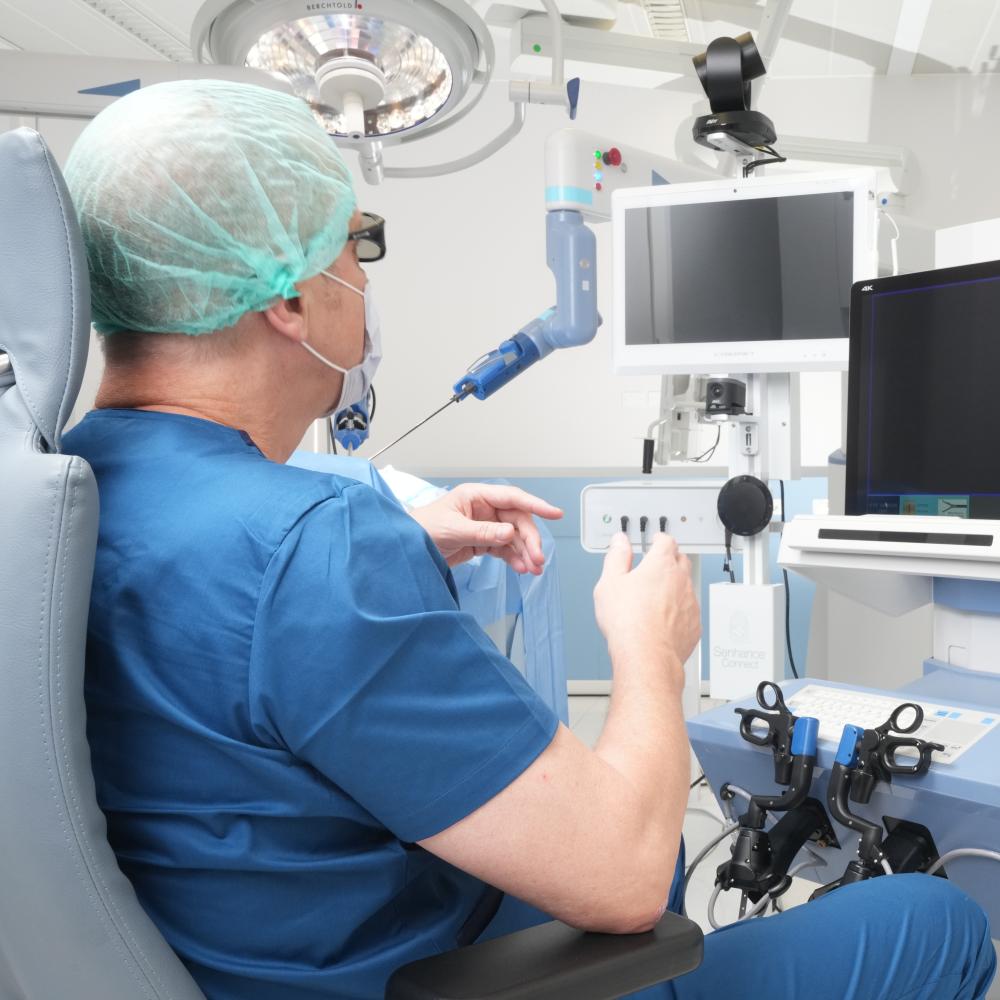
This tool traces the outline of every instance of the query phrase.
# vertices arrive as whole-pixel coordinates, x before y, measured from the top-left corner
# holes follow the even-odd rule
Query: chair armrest
[[[570,997],[574,1000],[612,1000],[678,977],[697,968],[702,959],[703,933],[696,923],[669,911],[652,931],[634,936],[586,933],[554,921],[496,939],[411,963],[394,972],[386,988],[385,1000],[550,1000]]]

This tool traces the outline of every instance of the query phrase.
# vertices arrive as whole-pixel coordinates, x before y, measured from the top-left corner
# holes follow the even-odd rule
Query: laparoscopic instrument
[[[980,848],[959,848],[941,853],[937,844],[947,837],[952,820],[946,815],[906,816],[906,804],[919,797],[926,775],[950,770],[945,744],[919,737],[918,732],[934,733],[938,712],[928,719],[920,703],[897,701],[881,710],[889,716],[879,723],[841,724],[840,743],[832,760],[817,742],[828,739],[828,710],[824,707],[821,718],[795,714],[795,704],[822,704],[825,698],[842,706],[864,705],[838,686],[820,689],[821,697],[792,681],[789,695],[772,682],[759,684],[754,701],[709,713],[737,739],[724,755],[697,736],[693,741],[709,772],[718,776],[720,764],[740,776],[742,759],[752,764],[753,784],[761,780],[761,762],[747,744],[771,753],[776,791],[754,792],[727,780],[716,786],[722,808],[732,817],[732,802],[739,796],[747,807],[688,867],[685,885],[713,847],[731,837],[730,855],[717,869],[708,915],[713,926],[720,926],[714,914],[719,896],[732,889],[740,891],[739,920],[760,917],[779,907],[778,901],[801,870],[847,861],[841,875],[819,886],[809,897],[812,901],[853,882],[906,872],[950,877],[943,866],[965,856],[1000,861],[1000,853]],[[891,796],[880,791],[896,779],[906,783]],[[740,717],[737,725],[723,720],[734,710]]]
[[[809,796],[816,756],[818,720],[808,717],[797,718],[786,706],[780,687],[770,682],[762,682],[757,689],[756,697],[760,708],[739,708],[741,737],[756,746],[770,749],[774,759],[774,780],[786,789],[779,794],[752,794],[746,811],[739,819],[739,829],[733,844],[731,858],[718,867],[716,883],[724,891],[735,888],[741,890],[744,899],[756,905],[766,896],[776,898],[790,886],[788,871],[799,852],[809,839],[827,844],[838,842],[821,803]],[[769,813],[782,813],[782,817],[769,831],[764,827]],[[731,799],[734,793],[724,785],[720,792],[724,799]]]

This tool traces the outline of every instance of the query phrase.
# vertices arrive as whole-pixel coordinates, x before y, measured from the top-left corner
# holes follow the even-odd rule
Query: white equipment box
[[[714,554],[724,552],[725,530],[717,514],[717,499],[724,480],[649,480],[588,485],[581,491],[581,545],[588,552],[602,553],[607,550],[612,536],[623,529],[622,519],[626,518],[625,529],[635,552],[639,553],[649,546],[663,524],[667,533],[674,537],[683,551],[692,554]],[[739,541],[734,538],[734,547],[738,547]]]

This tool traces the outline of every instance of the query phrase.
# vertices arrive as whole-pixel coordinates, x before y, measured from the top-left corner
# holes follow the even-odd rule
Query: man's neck
[[[265,395],[253,403],[245,402],[239,398],[227,399],[214,398],[198,392],[175,393],[157,393],[153,387],[139,392],[136,387],[124,393],[114,379],[106,376],[101,385],[96,402],[96,408],[123,408],[180,414],[221,424],[247,433],[263,454],[274,462],[285,463],[299,443],[312,420],[307,416],[291,416],[272,403],[268,404]]]

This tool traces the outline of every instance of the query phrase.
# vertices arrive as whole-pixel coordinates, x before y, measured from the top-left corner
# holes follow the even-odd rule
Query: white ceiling
[[[770,76],[850,76],[892,73],[996,72],[1000,63],[1000,0],[793,0],[792,9],[769,69]],[[189,31],[202,0],[0,0],[0,48],[106,57],[190,59]],[[759,28],[764,0],[684,0],[690,41],[707,44],[712,38]],[[643,14],[634,2],[620,2],[620,30],[649,32]]]

